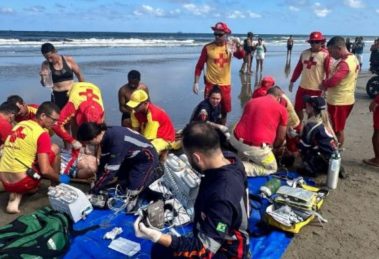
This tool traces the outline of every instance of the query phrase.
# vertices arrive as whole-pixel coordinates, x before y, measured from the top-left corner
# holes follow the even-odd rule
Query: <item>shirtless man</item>
[[[42,63],[40,72],[41,80],[41,84],[45,86],[44,84],[46,76],[48,76],[50,69],[53,83],[53,90],[51,98],[51,101],[55,103],[61,110],[68,101],[68,92],[71,88],[73,83],[73,75],[75,74],[79,82],[84,82],[84,77],[80,70],[79,66],[72,57],[68,56],[59,55],[56,50],[54,46],[50,43],[44,43],[41,47],[41,52],[46,60]]]
[[[130,99],[131,94],[136,90],[139,89],[145,90],[149,95],[148,87],[145,84],[140,82],[141,76],[140,72],[136,70],[131,70],[128,74],[128,83],[124,85],[120,88],[118,93],[119,105],[119,109],[122,114],[121,123],[122,126],[127,127],[131,127],[131,120],[130,118],[131,110],[126,104]]]

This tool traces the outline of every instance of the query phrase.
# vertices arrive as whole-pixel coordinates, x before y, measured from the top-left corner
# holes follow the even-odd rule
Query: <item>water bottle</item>
[[[232,36],[228,36],[227,43],[227,47],[228,53],[234,54],[232,53],[236,52],[237,48],[236,43],[237,45],[237,41],[239,45],[240,39],[237,37]]]
[[[52,74],[51,70],[49,66],[47,66],[47,68],[42,74],[42,84],[44,87],[51,88],[53,87]]]
[[[276,178],[273,178],[267,182],[266,183],[266,184],[260,187],[261,194],[266,197],[270,197],[271,195],[275,194],[280,187],[281,186],[281,182],[280,180]]]
[[[327,187],[331,189],[336,189],[338,181],[340,168],[341,166],[341,157],[339,153],[337,151],[333,153],[329,160],[328,174],[327,177]]]

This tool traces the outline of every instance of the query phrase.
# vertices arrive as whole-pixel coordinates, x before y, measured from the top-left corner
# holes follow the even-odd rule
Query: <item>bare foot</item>
[[[7,213],[14,214],[20,213],[19,206],[20,203],[22,198],[22,194],[16,193],[10,193],[9,198],[8,204],[6,209]]]
[[[378,162],[376,158],[371,158],[373,159],[364,159],[363,162],[364,163],[371,166],[378,167],[379,167],[379,160]]]

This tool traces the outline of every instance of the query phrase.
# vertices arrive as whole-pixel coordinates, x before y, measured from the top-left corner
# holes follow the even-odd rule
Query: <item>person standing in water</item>
[[[79,66],[72,57],[68,56],[59,55],[53,44],[49,43],[44,43],[41,47],[41,52],[46,60],[42,62],[40,73],[41,79],[41,84],[45,86],[50,86],[46,84],[46,79],[49,75],[51,70],[52,88],[52,92],[51,101],[57,105],[61,110],[68,101],[68,93],[72,86],[74,81],[74,73],[77,78],[79,82],[84,82],[84,77],[80,70]]]

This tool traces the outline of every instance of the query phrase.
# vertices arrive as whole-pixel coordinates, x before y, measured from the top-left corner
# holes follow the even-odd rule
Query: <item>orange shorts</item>
[[[375,130],[379,130],[379,107],[377,107],[374,112],[373,114],[374,128]]]
[[[222,85],[220,87],[222,99],[221,100],[221,110],[223,114],[227,114],[227,113],[231,112],[231,86],[229,85]],[[204,98],[207,98],[209,94],[209,93],[212,89],[214,84],[206,82],[205,85]]]
[[[334,105],[328,104],[328,111],[333,128],[336,134],[337,133],[343,131],[345,127],[347,119],[352,110],[354,104],[350,105]]]
[[[305,95],[312,96],[321,96],[322,92],[321,90],[313,90],[305,89],[301,87],[299,87],[296,93],[295,102],[295,103],[294,107],[297,112],[301,111],[305,108],[304,97]]]
[[[22,193],[20,194],[26,193],[38,187],[40,181],[38,180],[36,180],[28,176],[25,176],[23,179],[15,183],[9,183],[3,182],[4,190],[8,192],[17,193]]]

